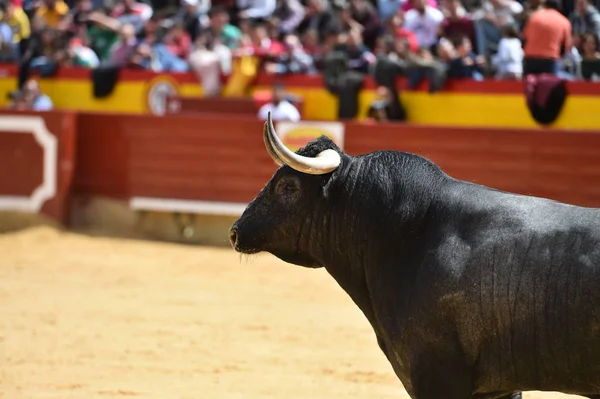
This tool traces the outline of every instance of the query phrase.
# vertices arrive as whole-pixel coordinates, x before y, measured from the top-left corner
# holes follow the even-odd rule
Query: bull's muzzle
[[[237,250],[238,238],[238,232],[235,224],[234,226],[232,226],[229,232],[229,239],[233,249]]]

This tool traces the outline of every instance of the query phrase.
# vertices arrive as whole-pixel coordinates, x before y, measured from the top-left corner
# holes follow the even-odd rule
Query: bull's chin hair
[[[257,258],[263,254],[265,253],[263,252],[258,252],[260,253],[251,254],[247,254],[239,253],[240,263],[242,263],[242,259],[243,260],[247,261],[244,263],[251,263]]]

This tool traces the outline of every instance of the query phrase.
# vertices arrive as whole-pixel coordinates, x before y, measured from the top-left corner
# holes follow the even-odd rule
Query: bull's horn
[[[268,153],[275,162],[280,166],[284,163],[283,162],[277,153],[273,148],[268,136],[268,126],[266,122],[265,122],[263,130],[263,139]]]
[[[309,174],[318,175],[329,173],[334,170],[340,165],[341,159],[340,155],[332,149],[328,149],[321,152],[314,158],[298,155],[287,148],[281,141],[277,135],[274,128],[270,111],[267,120],[267,137],[272,146],[271,147],[282,161],[292,168],[300,172]]]

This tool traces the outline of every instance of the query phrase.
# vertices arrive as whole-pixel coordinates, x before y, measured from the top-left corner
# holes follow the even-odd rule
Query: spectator
[[[305,52],[299,38],[295,35],[290,34],[285,37],[284,40],[285,51],[280,55],[276,59],[272,66],[266,68],[267,72],[278,74],[294,73],[303,74],[311,74],[316,73],[316,70],[313,59]]]
[[[317,30],[310,30],[305,33],[303,43],[303,47],[309,56],[310,55],[317,70],[321,72],[324,68],[324,57],[331,52],[337,44],[339,33],[333,30],[327,35],[322,43],[319,43]]]
[[[280,41],[274,40],[268,37],[266,25],[263,23],[256,23],[251,32],[251,42],[241,49],[244,54],[253,54],[262,57],[263,61],[272,61],[285,51],[284,45]]]
[[[227,74],[231,71],[232,57],[232,52],[226,45],[222,43],[214,30],[209,29],[201,33],[197,39],[190,55],[189,61],[191,69],[202,84],[204,95],[208,97],[220,95],[222,89],[221,74]]]
[[[272,16],[271,21],[280,34],[285,34],[294,33],[305,17],[305,10],[299,0],[277,0],[275,9]]]
[[[563,55],[571,51],[571,25],[568,19],[563,16],[558,10],[558,0],[545,0],[543,8],[531,14],[523,32],[523,37],[525,42],[524,49],[524,64],[523,71],[524,75],[531,74],[551,73],[556,74],[559,72],[558,61]]]
[[[307,0],[308,5],[305,10],[305,16],[299,27],[299,30],[301,34],[310,29],[317,30],[319,37],[319,41],[324,42],[329,33],[337,31],[341,28],[341,24],[337,15],[329,4],[327,0]]]
[[[397,13],[401,6],[403,2],[400,0],[377,0],[377,7],[379,16],[384,23],[386,23]]]
[[[483,68],[485,65],[485,59],[481,56],[477,56],[472,50],[471,42],[467,36],[459,36],[452,39],[452,44],[455,50],[454,56],[450,62],[447,76],[452,78],[461,79],[468,78],[478,80],[483,80]]]
[[[371,3],[366,0],[351,0],[351,5],[350,10],[352,19],[362,26],[362,39],[365,45],[370,48],[374,48],[377,37],[383,33],[383,29],[376,8]]]
[[[89,68],[89,69],[98,67],[100,63],[99,59],[95,52],[89,47],[84,44],[82,39],[78,38],[72,38],[69,44],[68,51],[68,64],[74,66]]]
[[[38,83],[36,80],[30,79],[24,84],[23,90],[20,94],[21,98],[21,105],[26,109],[37,111],[48,111],[53,109],[53,105],[52,101],[49,96],[48,96],[41,91]]]
[[[261,106],[258,112],[258,118],[261,120],[266,120],[269,112],[270,112],[273,121],[286,121],[297,122],[301,120],[300,114],[296,107],[289,102],[286,98],[285,88],[279,84],[273,86],[272,94],[272,98],[270,102]]]
[[[149,5],[133,0],[118,0],[111,13],[110,16],[118,20],[122,24],[129,24],[133,26],[136,34],[143,30],[145,24],[149,21],[153,14],[153,10]]]
[[[503,30],[503,37],[500,41],[498,47],[498,52],[492,58],[492,62],[496,69],[496,78],[499,79],[520,80],[523,72],[523,52],[521,40],[519,38],[519,33],[514,25],[508,25]]]
[[[302,36],[302,41],[303,47],[310,55],[315,54],[319,52],[320,46],[318,32],[314,29],[308,29]]]
[[[596,38],[600,39],[600,13],[597,8],[592,5],[589,0],[576,0],[575,9],[570,16],[570,20],[572,27],[572,33],[574,38],[578,38],[582,35],[589,33],[595,34]],[[578,46],[576,42],[573,45]]]
[[[8,36],[4,38],[3,47],[6,52],[9,45],[14,49],[14,53],[20,58],[23,56],[30,40],[31,32],[30,22],[22,7],[17,6],[11,2],[7,2],[0,16],[0,20],[12,30],[12,34],[10,38]]]
[[[181,0],[181,6],[174,17],[174,21],[181,24],[189,36],[191,41],[195,41],[201,31],[209,26],[209,19],[208,14],[211,4],[210,0]]]
[[[118,66],[128,66],[130,59],[134,54],[137,46],[137,42],[135,34],[135,28],[133,24],[127,23],[119,27],[118,34],[119,32],[119,39],[110,50],[110,62]]]
[[[469,14],[464,7],[464,6],[460,1],[454,2],[450,0],[440,0],[439,4],[439,8],[442,12],[445,18],[449,17],[452,8],[454,8],[454,15],[459,17],[463,17]]]
[[[242,34],[240,29],[229,23],[229,15],[226,9],[220,6],[213,6],[209,12],[209,24],[208,28],[211,32],[211,37],[218,41],[232,50],[239,47]]]
[[[600,60],[600,56],[598,40],[597,36],[591,33],[587,33],[582,36],[580,41],[581,43],[581,52],[583,60]]]
[[[171,28],[164,39],[164,43],[166,47],[172,55],[184,60],[188,59],[191,48],[191,39],[188,33],[184,29],[182,23],[176,22]]]
[[[405,15],[404,28],[415,33],[420,48],[428,48],[435,51],[434,47],[437,43],[439,30],[444,18],[443,13],[436,8],[426,4],[426,0],[411,0],[413,4],[414,8],[406,12]]]
[[[343,43],[342,48],[348,57],[348,66],[350,70],[366,74],[370,72],[371,66],[375,60],[374,54],[366,47],[362,41],[362,36],[358,30],[351,30],[341,34],[342,37],[341,42]]]
[[[17,60],[17,56],[18,54],[12,41],[12,31],[8,25],[4,24],[0,24],[0,29],[7,31],[3,34],[0,34],[0,62],[13,62]]]
[[[388,21],[386,25],[387,30],[386,35],[390,38],[387,40],[392,41],[396,38],[406,38],[408,42],[411,51],[415,52],[419,49],[419,44],[416,35],[411,31],[404,28],[404,13],[401,11],[397,11]]]
[[[276,7],[276,0],[236,0],[236,4],[239,11],[238,14],[238,18],[243,19],[260,20],[264,21],[265,20],[272,15]]]
[[[410,43],[407,38],[398,37],[394,39],[391,50],[388,54],[387,59],[395,63],[400,67],[401,73],[403,73],[407,66],[407,62],[410,52],[416,53],[417,49],[413,52],[411,48]]]
[[[600,80],[600,48],[598,42],[598,40],[594,34],[588,33],[581,38],[581,52],[582,56],[581,67],[581,77],[585,80],[592,81],[596,81]]]
[[[515,16],[517,22],[520,29],[525,25],[530,15],[534,12],[542,8],[542,0],[526,0],[523,4],[523,11],[519,14]]]
[[[486,0],[480,9],[474,14],[476,34],[476,40],[478,44],[478,52],[481,56],[495,53],[499,42],[502,37],[502,30],[505,26],[518,23],[516,17],[523,12],[523,6],[515,0]]]
[[[89,16],[93,9],[93,4],[91,0],[76,0],[74,6],[61,21],[59,25],[59,30],[66,32],[71,37],[79,36],[83,35],[85,31],[91,27],[93,23],[89,21]]]
[[[446,0],[445,2],[444,13],[445,17],[441,25],[441,36],[448,38],[459,36],[465,36],[469,38],[471,42],[477,44],[477,40],[475,32],[475,25],[472,17],[467,13],[459,0]],[[477,54],[484,55],[481,51],[477,47]]]
[[[110,58],[111,50],[119,41],[119,34],[120,26],[119,22],[115,19],[108,17],[104,11],[95,11],[89,14],[88,19],[91,25],[87,31],[87,35],[89,38],[91,48],[97,55],[100,61],[108,61]]]
[[[413,90],[424,80],[429,83],[429,92],[433,93],[440,90],[446,82],[446,71],[447,67],[446,63],[434,58],[429,48],[421,48],[415,53],[408,53],[407,58],[407,67],[408,87]],[[449,54],[453,54],[454,49],[448,45]],[[442,47],[447,46],[449,41],[442,41]]]
[[[400,10],[405,13],[409,11],[410,10],[417,8],[412,0],[403,0],[401,5]],[[436,0],[425,0],[424,3],[429,7],[431,7],[437,9],[438,5]]]
[[[398,121],[403,121],[407,118],[403,109],[393,106],[392,92],[385,86],[379,86],[376,91],[376,96],[374,100],[371,104],[368,111],[368,116],[374,120],[379,122]]]
[[[60,63],[67,58],[66,47],[66,43],[64,43],[57,30],[47,27],[40,32],[40,40],[35,42],[31,48],[32,52],[31,59],[30,68],[35,71],[39,71],[43,77],[52,76]]]
[[[58,28],[62,21],[67,15],[69,11],[69,8],[66,3],[62,0],[43,0],[40,6],[36,9],[35,14],[35,18],[39,19],[43,25],[52,28]]]

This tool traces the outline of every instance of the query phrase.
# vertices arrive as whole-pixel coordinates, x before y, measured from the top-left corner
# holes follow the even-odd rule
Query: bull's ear
[[[322,191],[322,196],[326,199],[331,200],[335,200],[337,195],[341,192],[339,185],[340,183],[341,167],[342,165],[330,173],[322,176],[323,181],[321,189]]]

